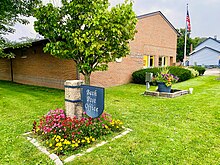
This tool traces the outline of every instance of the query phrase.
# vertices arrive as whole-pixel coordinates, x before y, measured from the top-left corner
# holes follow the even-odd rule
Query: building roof
[[[196,48],[208,40],[212,40],[218,43],[219,43],[219,48],[220,46],[220,41],[211,37],[209,37],[207,38],[196,46],[195,50],[190,53],[189,55],[191,55],[203,49],[204,48],[208,48],[214,50],[218,52],[218,50],[216,50],[210,47],[206,46],[205,46],[202,48],[198,50],[196,50]]]
[[[5,49],[3,50],[7,52],[8,51],[19,49],[23,48],[21,49],[25,49],[32,46],[45,45],[50,41],[47,39],[39,39],[31,42],[30,41],[30,45],[19,47],[16,48],[10,47],[3,48]],[[27,43],[29,43],[28,41]]]
[[[190,53],[190,56],[201,51],[205,49],[207,49],[211,50],[220,54],[220,51],[214,49],[210,47],[209,47],[206,46],[202,48],[197,51]]]
[[[142,19],[147,17],[154,16],[159,14],[168,24],[175,32],[179,37],[180,34],[176,29],[170,22],[162,13],[161,11],[158,11],[150,13],[137,16],[138,19]]]
[[[197,45],[197,47],[203,43],[210,39],[220,44],[220,41],[211,37],[206,38],[203,42],[202,42]]]

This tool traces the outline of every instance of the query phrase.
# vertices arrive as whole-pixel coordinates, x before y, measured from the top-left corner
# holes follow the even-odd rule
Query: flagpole
[[[187,38],[187,21],[185,20],[186,25],[185,26],[185,39],[184,48],[184,52],[183,65],[186,66],[186,52]],[[185,11],[188,11],[188,3],[187,6],[187,10]]]

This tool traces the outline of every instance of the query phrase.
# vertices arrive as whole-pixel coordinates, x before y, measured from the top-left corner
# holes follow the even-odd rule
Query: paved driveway
[[[213,75],[220,76],[220,68],[215,68],[211,69],[206,69],[205,73],[203,74],[206,75]]]

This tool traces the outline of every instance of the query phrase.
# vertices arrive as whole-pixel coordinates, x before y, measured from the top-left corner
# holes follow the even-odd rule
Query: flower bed
[[[164,84],[168,87],[177,82],[178,82],[179,78],[177,76],[173,76],[175,75],[169,73],[169,69],[167,68],[163,68],[160,70],[160,74],[159,71],[155,77],[153,77],[153,82],[161,82],[166,83]]]
[[[33,133],[39,137],[43,142],[45,146],[49,148],[55,153],[59,155],[61,154],[65,154],[71,151],[78,149],[79,147],[87,145],[95,141],[102,136],[105,135],[122,130],[122,123],[120,120],[116,120],[112,119],[111,115],[104,113],[98,118],[92,118],[85,115],[80,119],[67,117],[62,109],[55,109],[57,110],[52,110],[45,116],[40,119],[38,123],[34,120],[33,129]]]

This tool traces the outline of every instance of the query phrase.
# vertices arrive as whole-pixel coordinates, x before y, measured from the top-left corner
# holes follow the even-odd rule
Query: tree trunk
[[[84,75],[85,83],[86,85],[90,85],[90,75],[92,74],[86,74]]]

